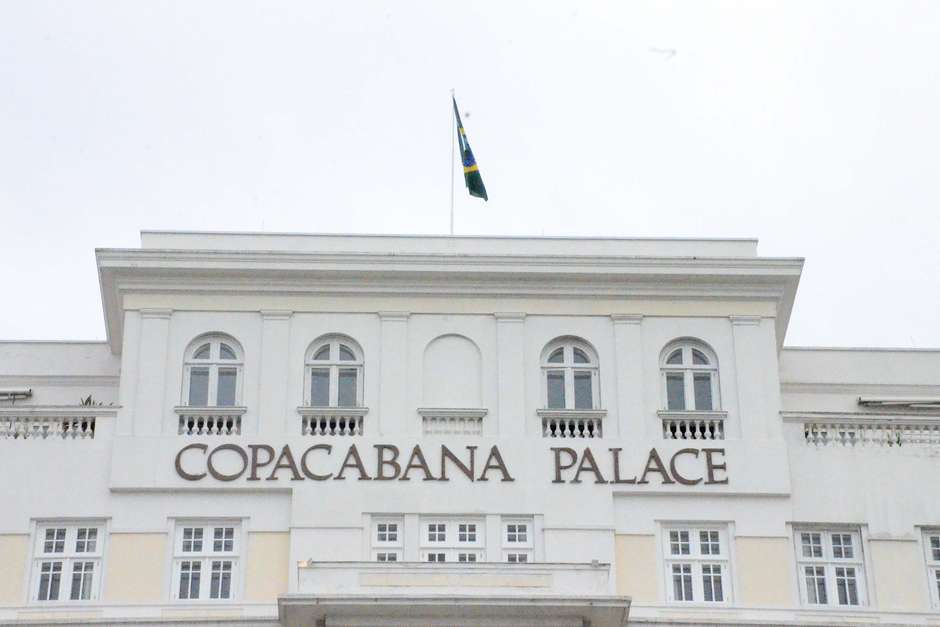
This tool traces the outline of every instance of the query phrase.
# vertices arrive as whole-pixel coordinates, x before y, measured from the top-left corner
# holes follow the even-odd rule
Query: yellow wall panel
[[[633,602],[642,603],[654,603],[658,601],[657,572],[657,562],[658,556],[655,535],[615,535],[617,594],[630,596]]]
[[[920,546],[916,541],[870,540],[869,545],[871,553],[870,559],[878,607],[882,609],[903,610],[928,610],[930,605],[926,587],[922,582],[926,579],[926,566]]]
[[[167,574],[167,560],[166,533],[114,533],[110,535],[106,559],[106,577],[102,594],[103,601],[110,603],[157,603],[165,601],[164,585]]]
[[[0,535],[0,604],[13,605],[22,605],[25,600],[25,592],[22,587],[26,575],[25,571],[28,565],[29,549],[29,535],[11,535]]]
[[[286,532],[257,532],[248,534],[248,545],[245,580],[245,600],[250,601],[275,602],[278,596],[288,592],[290,535]]]
[[[736,592],[737,601],[741,605],[756,607],[793,607],[797,601],[793,585],[791,552],[792,548],[790,538],[762,537],[740,537],[735,537],[735,563],[733,567],[736,571],[739,588]]]

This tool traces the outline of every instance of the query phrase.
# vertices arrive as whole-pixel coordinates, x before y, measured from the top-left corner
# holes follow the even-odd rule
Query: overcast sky
[[[456,232],[463,234],[759,237],[761,255],[807,258],[786,344],[940,347],[940,2],[486,2],[49,2],[0,0],[0,339],[99,339],[104,337],[94,247],[137,247],[140,229],[256,230],[315,232],[446,233],[448,226],[451,129],[450,89],[454,87],[491,201],[468,198],[458,180]]]

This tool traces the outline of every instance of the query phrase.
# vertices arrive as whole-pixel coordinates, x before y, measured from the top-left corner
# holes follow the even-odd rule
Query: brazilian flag
[[[487,201],[488,199],[487,193],[471,149],[461,120],[455,99],[453,99],[454,112],[456,120],[457,130],[457,134],[462,161],[466,185],[471,196],[479,197]]]

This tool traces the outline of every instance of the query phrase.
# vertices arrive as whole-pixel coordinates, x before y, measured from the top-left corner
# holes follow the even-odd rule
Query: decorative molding
[[[367,407],[335,407],[313,406],[297,406],[297,413],[303,416],[365,416],[369,410]]]
[[[488,414],[487,408],[418,408],[416,412],[423,417],[432,417],[452,419],[481,419]]]
[[[609,315],[614,324],[626,324],[637,325],[642,323],[644,316],[641,314],[617,313]]]
[[[526,317],[526,313],[522,312],[497,312],[493,314],[497,322],[523,322]]]
[[[733,326],[759,326],[761,322],[761,316],[732,315],[729,318]]]
[[[823,422],[832,423],[860,424],[887,424],[891,423],[906,424],[918,424],[929,425],[940,424],[940,415],[926,415],[922,413],[894,413],[890,415],[848,412],[810,411],[782,411],[780,415],[783,422],[790,423],[819,423]]]

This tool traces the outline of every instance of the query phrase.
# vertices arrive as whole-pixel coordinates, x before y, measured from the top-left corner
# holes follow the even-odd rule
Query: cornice
[[[109,342],[113,352],[118,354],[123,337],[123,298],[129,293],[225,295],[230,294],[338,294],[381,295],[394,294],[564,298],[592,296],[659,298],[766,300],[776,303],[778,341],[781,345],[802,267],[801,258],[599,256],[595,255],[498,255],[347,253],[305,253],[277,251],[233,251],[126,249],[97,250],[99,274]]]

